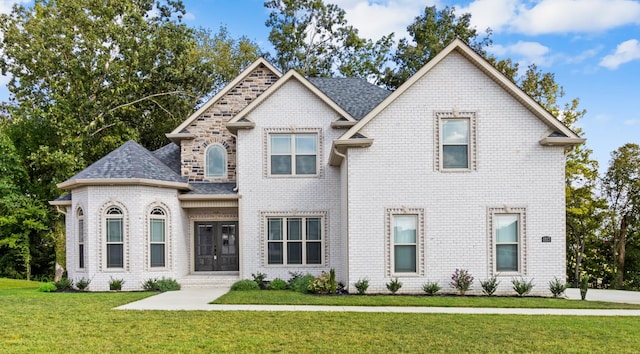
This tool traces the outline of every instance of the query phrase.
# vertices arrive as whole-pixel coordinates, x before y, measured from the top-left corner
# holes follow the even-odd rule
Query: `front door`
[[[230,221],[232,222],[194,222],[194,238],[195,271],[239,271],[238,252],[238,237],[237,233],[238,227],[238,222]]]

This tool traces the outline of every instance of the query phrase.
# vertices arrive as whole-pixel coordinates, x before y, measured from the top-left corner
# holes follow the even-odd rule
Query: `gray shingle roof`
[[[388,96],[392,92],[379,87],[359,78],[308,78],[309,81],[332,100],[356,119],[360,120]]]
[[[169,167],[163,163],[150,152],[136,142],[130,140],[88,167],[84,170],[69,179],[69,180],[82,179],[146,179],[163,181],[184,183],[185,181],[180,175],[176,173]]]
[[[194,189],[190,191],[183,194],[189,195],[198,194],[237,194],[237,191],[233,191],[236,185],[235,183],[224,183],[202,182],[191,182],[189,185]]]
[[[153,155],[157,158],[163,163],[173,170],[176,174],[181,175],[181,154],[180,147],[176,144],[172,142],[152,152]]]

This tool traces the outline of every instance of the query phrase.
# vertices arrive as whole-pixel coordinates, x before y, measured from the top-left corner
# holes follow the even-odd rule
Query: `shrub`
[[[109,289],[113,291],[117,291],[121,290],[122,286],[125,282],[123,279],[118,279],[110,278],[109,285]]]
[[[62,278],[53,284],[57,287],[57,291],[68,291],[73,289],[73,281],[70,279],[66,277],[62,277]]]
[[[256,272],[258,273],[254,274],[252,272],[253,281],[258,285],[260,289],[266,289],[267,287],[265,280],[267,276],[265,273]]]
[[[424,284],[423,284],[422,288],[424,292],[428,295],[433,295],[437,293],[441,288],[438,283],[439,282],[428,282]]]
[[[245,291],[256,290],[260,290],[259,286],[254,280],[244,279],[245,280],[240,280],[236,282],[232,285],[230,290],[233,291]]]
[[[461,295],[465,295],[466,291],[470,288],[473,282],[474,278],[469,272],[468,270],[464,269],[456,269],[454,273],[452,274],[451,279],[450,286],[458,291]]]
[[[56,286],[52,283],[43,283],[38,289],[38,291],[43,292],[54,292],[57,290]]]
[[[172,291],[180,290],[181,287],[177,281],[171,278],[162,277],[160,280],[151,278],[143,282],[142,286],[145,291],[157,291],[161,292]]]
[[[579,280],[579,285],[581,297],[582,300],[585,300],[588,289],[588,281],[589,279],[587,275],[582,275]]]
[[[335,294],[337,290],[337,284],[335,280],[335,271],[332,267],[328,273],[324,271],[309,284],[308,290],[313,293],[322,294]]]
[[[394,279],[393,279],[388,283],[386,283],[386,288],[393,294],[394,294],[401,288],[403,284],[399,281],[397,277]]]
[[[497,288],[500,283],[497,279],[496,275],[492,275],[490,278],[484,281],[480,281],[481,286],[484,294],[488,296],[492,296],[495,292]]]
[[[519,279],[517,278],[513,278],[512,281],[514,291],[519,295],[517,296],[523,296],[527,294],[532,290],[534,286],[532,282],[533,282],[533,279],[527,281],[521,277]]]
[[[554,280],[549,281],[549,289],[552,294],[554,298],[556,298],[563,294],[567,287],[567,284],[559,279],[555,277],[554,276]]]
[[[75,285],[77,289],[81,291],[85,291],[87,289],[91,282],[91,280],[83,277],[79,280],[77,281]]]
[[[369,286],[369,282],[367,278],[366,277],[360,279],[354,284],[358,294],[360,295],[364,295],[366,292]]]
[[[275,278],[275,279],[271,281],[269,285],[269,289],[274,290],[283,290],[287,289],[287,282],[279,278]]]
[[[309,291],[309,285],[315,280],[314,276],[310,274],[305,274],[307,275],[297,277],[291,280],[289,284],[290,289],[297,292],[304,293],[308,293]]]

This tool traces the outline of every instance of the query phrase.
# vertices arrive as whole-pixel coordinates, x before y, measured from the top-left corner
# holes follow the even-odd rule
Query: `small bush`
[[[464,269],[456,269],[454,273],[452,274],[451,279],[450,286],[458,291],[460,295],[465,295],[466,291],[470,288],[473,282],[474,278],[469,272],[468,270]]]
[[[332,268],[329,273],[323,271],[319,276],[314,279],[311,283],[308,288],[309,292],[320,294],[335,294],[337,289],[337,284],[335,280],[335,270]]]
[[[481,286],[484,294],[488,296],[492,296],[495,292],[497,288],[500,283],[497,279],[496,275],[492,275],[490,278],[484,281],[480,281]]]
[[[236,282],[232,285],[230,290],[233,291],[243,291],[260,290],[260,289],[259,285],[253,280],[245,279],[244,280],[240,280]]]
[[[279,278],[276,278],[272,280],[269,285],[269,289],[274,290],[283,290],[287,289],[287,282]]]
[[[157,291],[161,292],[172,291],[180,290],[181,287],[177,281],[171,278],[162,277],[161,279],[157,279],[151,278],[143,282],[142,286],[145,291]]]
[[[437,293],[441,288],[438,283],[439,282],[428,282],[424,284],[423,284],[422,288],[424,292],[428,295],[433,295]]]
[[[258,285],[260,289],[266,289],[267,287],[265,280],[267,276],[265,273],[263,273],[257,272],[256,274],[252,274],[253,280]]]
[[[75,285],[77,289],[81,291],[85,291],[87,289],[91,282],[91,280],[83,277],[79,280],[77,281]]]
[[[289,286],[291,290],[302,293],[308,293],[309,291],[309,285],[315,280],[314,276],[310,274],[306,274],[306,275],[298,277],[295,278],[290,281]]]
[[[386,283],[386,288],[393,294],[394,294],[401,288],[403,284],[399,281],[397,277],[394,279],[393,279],[388,283]]]
[[[589,277],[586,275],[582,275],[579,280],[579,285],[581,297],[582,300],[585,300],[588,289],[589,281]]]
[[[554,276],[554,280],[549,281],[549,289],[552,294],[554,298],[556,298],[562,295],[566,289],[567,288],[567,284],[559,279],[555,277]]]
[[[66,277],[62,277],[62,278],[53,284],[57,287],[57,291],[68,291],[73,289],[73,281],[70,279]]]
[[[366,292],[369,286],[369,282],[367,278],[366,277],[360,279],[354,284],[358,294],[360,295],[364,295]]]
[[[38,289],[39,292],[54,292],[57,290],[56,286],[52,283],[43,283]]]
[[[532,290],[534,286],[533,283],[533,279],[532,279],[528,281],[521,277],[519,278],[513,278],[512,281],[514,291],[519,295],[517,296],[522,296],[526,295]]]
[[[122,279],[118,279],[110,278],[109,285],[109,289],[113,291],[119,291],[122,289],[122,285],[126,282]]]

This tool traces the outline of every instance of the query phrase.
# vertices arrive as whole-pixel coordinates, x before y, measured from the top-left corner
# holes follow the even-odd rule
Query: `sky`
[[[578,124],[584,130],[583,137],[587,138],[587,147],[593,150],[593,157],[599,161],[601,171],[606,170],[612,151],[627,143],[640,143],[640,0],[435,0],[325,0],[326,3],[333,3],[345,10],[348,23],[358,29],[361,36],[374,39],[393,32],[396,39],[407,37],[406,27],[418,16],[422,14],[426,6],[455,7],[457,14],[470,13],[472,25],[481,31],[491,27],[493,46],[487,50],[500,59],[510,58],[524,68],[535,63],[541,71],[554,73],[556,82],[564,88],[565,96],[559,102],[564,103],[576,98],[580,100],[579,107],[588,111]],[[258,43],[263,50],[270,51],[268,36],[269,29],[264,24],[268,16],[262,0],[184,0],[187,12],[184,22],[193,27],[205,27],[216,31],[224,25],[233,37],[246,36]],[[8,13],[15,2],[30,4],[29,0],[0,0],[0,12]],[[8,101],[9,94],[5,86],[9,78],[0,76],[0,101]]]

